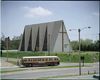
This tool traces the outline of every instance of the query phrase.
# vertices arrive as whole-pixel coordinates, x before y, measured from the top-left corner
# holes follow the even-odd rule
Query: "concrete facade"
[[[63,20],[59,20],[61,21],[56,21],[44,23],[37,24],[27,25],[25,27],[22,38],[20,42],[19,50],[22,51],[41,51],[56,52],[71,52],[72,50],[71,45],[70,47],[70,42],[65,26]]]

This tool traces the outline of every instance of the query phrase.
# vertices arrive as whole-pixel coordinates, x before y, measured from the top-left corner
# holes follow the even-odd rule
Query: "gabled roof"
[[[57,36],[61,26],[62,26],[63,20],[61,20],[57,21],[49,22],[36,24],[26,25],[25,28],[25,35],[27,35],[25,38],[25,46],[26,44],[25,49],[27,51],[29,39],[30,36],[28,36],[32,33],[30,33],[32,29],[33,38],[31,39],[33,39],[32,46],[33,52],[36,44],[36,40],[34,40],[38,37],[36,36],[37,34],[39,29],[39,37],[40,35],[39,40],[39,44],[40,50],[39,48],[40,52],[43,48],[45,34],[46,28],[47,30],[47,34],[48,38],[47,36],[48,40],[47,42],[50,42],[50,47],[52,48],[50,48],[52,52],[55,44],[55,42],[57,38]],[[49,34],[50,36],[50,41],[49,40]]]
[[[65,28],[65,26],[63,20],[57,20],[59,21],[55,21],[43,23],[36,24],[26,25],[24,31],[23,36],[21,40],[20,47],[19,45],[19,50],[26,51],[49,51],[54,52],[52,51],[59,49],[56,47],[59,47],[60,48],[58,51],[65,51],[63,49],[64,44],[63,39],[64,41],[63,36],[63,34],[61,33],[66,32],[66,35],[67,43],[65,44],[69,43],[69,38],[67,34],[67,32]],[[57,45],[58,44],[60,44],[60,46],[57,46],[55,47],[55,44]],[[60,36],[58,39],[58,35]],[[56,44],[56,41],[58,43]],[[62,46],[62,50],[61,49]]]

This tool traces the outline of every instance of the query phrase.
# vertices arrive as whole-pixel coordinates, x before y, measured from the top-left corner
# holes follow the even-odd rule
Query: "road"
[[[45,77],[49,78],[48,77],[56,76],[71,75],[78,75],[79,74],[78,71],[79,73],[79,68],[60,68],[52,69],[54,68],[46,69],[34,69],[30,68],[30,69],[23,71],[13,72],[9,73],[5,73],[1,74],[1,79],[36,79],[47,78]],[[99,65],[98,67],[99,64],[94,65],[96,66],[90,67],[82,67],[82,73],[84,73],[88,74],[88,70],[90,73],[94,73],[94,71],[98,73],[99,73]]]
[[[72,76],[62,77],[58,78],[60,77],[56,78],[50,78],[48,79],[55,80],[67,80],[65,79],[70,80],[70,79],[73,80],[100,80],[97,78],[93,78],[93,74],[89,74],[91,75],[86,75],[76,76]],[[100,74],[96,74],[94,75],[98,75]]]
[[[1,70],[5,71],[20,70],[21,70],[21,71],[17,71],[13,72],[3,73],[1,75],[1,79],[37,79],[46,78],[50,77],[51,78],[55,76],[72,75],[78,75],[79,73],[79,68],[78,67],[66,68],[63,66],[76,66],[80,64],[78,63],[61,63],[59,66],[64,68],[54,68],[42,67],[38,67],[24,68],[19,68],[18,66],[10,64],[9,65],[7,62],[8,66],[4,65],[0,66],[1,68]],[[85,66],[91,66],[89,67],[82,67],[82,73],[84,73],[88,74],[88,70],[90,74],[91,73],[95,73],[93,72],[99,73],[99,63],[85,63]],[[6,62],[6,58],[3,58],[1,62],[1,64],[3,63],[7,63]],[[22,70],[22,69],[26,69],[24,70],[22,72]],[[11,60],[13,59],[8,59]]]

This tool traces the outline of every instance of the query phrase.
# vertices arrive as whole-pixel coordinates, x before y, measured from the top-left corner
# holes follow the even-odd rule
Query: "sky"
[[[4,37],[10,36],[10,38],[13,38],[15,36],[19,36],[23,33],[25,25],[41,23],[55,21],[59,20],[63,20],[69,37],[71,41],[74,40],[78,40],[78,31],[77,29],[82,29],[82,28],[90,26],[91,28],[89,29],[87,28],[83,30],[81,30],[81,39],[88,39],[97,40],[99,36],[99,16],[100,18],[99,9],[99,1],[2,1],[0,5],[1,5],[1,19],[0,17],[1,21],[1,34],[3,34],[6,36]],[[76,29],[76,30],[69,31],[69,29]]]

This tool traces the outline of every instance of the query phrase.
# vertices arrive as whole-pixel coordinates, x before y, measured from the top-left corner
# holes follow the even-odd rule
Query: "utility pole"
[[[64,40],[63,29],[63,21],[62,23],[62,52],[64,52]]]
[[[7,62],[8,60],[8,55],[9,43],[10,40],[8,36],[6,39],[5,37],[6,44],[7,54],[6,58],[7,56]]]
[[[80,31],[82,30],[78,29],[79,37],[79,75],[81,75],[81,64],[80,53]]]
[[[61,33],[62,35],[62,52],[64,52],[64,34],[66,34],[68,33],[64,31],[64,26],[62,21],[62,31],[58,33]]]
[[[79,75],[81,75],[81,57],[80,50],[81,52],[80,40],[80,32],[85,29],[90,28],[92,27],[84,27],[81,29],[71,29],[68,31],[77,30],[78,30],[78,33],[79,37],[78,35],[79,39]]]
[[[2,40],[1,42],[1,58],[2,56]]]

